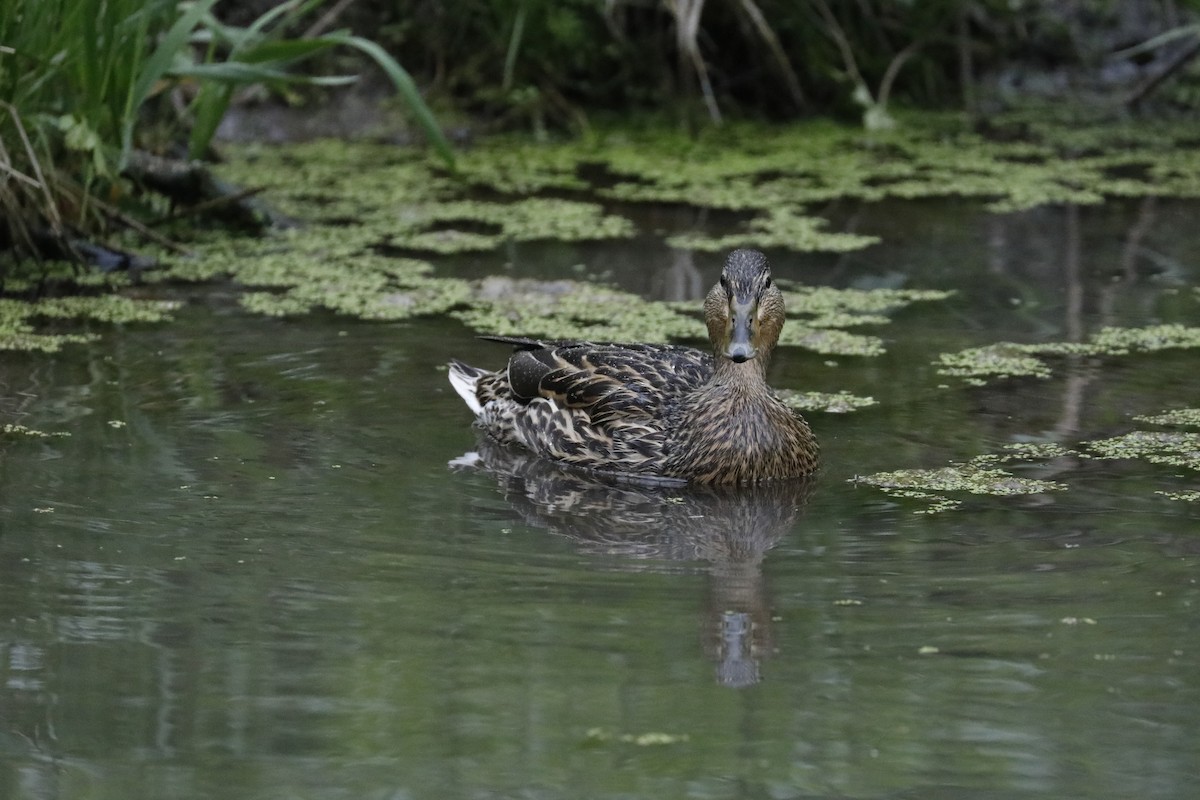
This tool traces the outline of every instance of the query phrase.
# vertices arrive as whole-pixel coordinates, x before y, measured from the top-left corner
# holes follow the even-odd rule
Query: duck
[[[784,296],[773,280],[766,255],[754,249],[736,249],[727,256],[720,278],[708,293],[702,306],[712,352],[681,345],[595,342],[498,336],[481,337],[514,347],[506,367],[493,371],[451,360],[448,375],[452,387],[475,415],[475,426],[498,443],[519,447],[562,467],[638,482],[665,484],[734,485],[803,478],[817,472],[820,449],[808,422],[776,396],[765,379],[768,363],[785,321]]]

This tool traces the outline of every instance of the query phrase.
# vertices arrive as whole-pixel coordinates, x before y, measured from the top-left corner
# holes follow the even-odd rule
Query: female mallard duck
[[[816,470],[819,448],[807,423],[774,395],[765,381],[766,364],[784,323],[783,295],[772,281],[766,256],[756,250],[738,249],[728,256],[719,283],[711,289],[703,305],[713,356],[692,348],[666,345],[601,343],[486,337],[516,346],[506,369],[494,373],[452,361],[449,375],[451,384],[477,416],[477,424],[499,442],[521,445],[539,456],[570,466],[638,479],[676,483],[735,484],[805,476]]]

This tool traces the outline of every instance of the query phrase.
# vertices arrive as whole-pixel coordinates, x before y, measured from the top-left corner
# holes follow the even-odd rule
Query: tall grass
[[[244,28],[221,23],[212,13],[216,0],[5,0],[0,3],[0,185],[0,250],[12,245],[35,253],[34,240],[47,234],[68,250],[75,231],[102,232],[107,222],[120,216],[114,209],[132,188],[121,176],[135,148],[152,142],[187,138],[190,156],[203,157],[236,87],[259,82],[274,86],[292,82],[330,85],[354,81],[354,76],[325,77],[293,73],[290,68],[315,54],[336,47],[349,47],[366,54],[387,74],[438,152],[452,168],[454,156],[408,73],[377,44],[342,31],[310,36],[293,34],[303,17],[318,8],[324,0],[289,0],[277,3]],[[173,92],[186,82],[189,92]]]
[[[6,144],[0,156],[0,200],[8,211],[9,243],[28,243],[33,235],[28,228],[45,225],[60,238],[69,227],[90,227],[102,221],[91,198],[114,187],[121,162],[122,134],[131,129],[142,104],[134,94],[146,62],[156,46],[150,33],[162,29],[175,14],[175,3],[170,0],[17,0],[5,3],[0,11],[0,40],[6,47],[0,55],[0,94],[8,103],[0,113],[0,140]]]

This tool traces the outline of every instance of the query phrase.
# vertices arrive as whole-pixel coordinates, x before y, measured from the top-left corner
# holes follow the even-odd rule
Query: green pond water
[[[88,327],[101,337],[51,354],[7,352],[0,363],[0,421],[68,437],[0,437],[0,797],[16,800],[140,798],[1194,798],[1200,769],[1200,505],[1166,496],[1200,489],[1186,438],[1177,463],[1083,457],[1090,443],[1140,430],[1183,431],[1133,419],[1200,404],[1196,351],[1047,357],[1050,377],[991,380],[983,388],[937,372],[937,356],[995,342],[1084,342],[1103,329],[1200,321],[1200,207],[1181,201],[1130,200],[1081,209],[1047,208],[1001,216],[955,200],[845,205],[829,210],[835,229],[882,236],[885,244],[842,256],[771,252],[776,276],[815,285],[958,290],[953,299],[912,305],[864,331],[883,338],[887,353],[870,359],[783,348],[770,369],[775,387],[874,396],[878,404],[847,414],[809,413],[824,450],[824,469],[813,486],[729,495],[604,488],[492,454],[503,474],[447,466],[476,447],[468,412],[446,384],[446,359],[499,366],[506,351],[447,317],[372,324],[330,314],[276,319],[247,313],[228,283],[134,290],[185,301],[172,323]],[[443,276],[560,278],[568,266],[649,298],[695,301],[719,274],[719,253],[679,259],[650,233],[603,245],[530,244],[434,261]],[[935,514],[936,501],[887,494],[853,478],[896,469],[938,469],[1024,442],[1058,442],[1072,454],[1003,464],[1013,477],[1061,483],[1053,492],[1002,497],[941,492],[962,505]],[[668,234],[697,224],[686,211],[640,211],[639,229]]]

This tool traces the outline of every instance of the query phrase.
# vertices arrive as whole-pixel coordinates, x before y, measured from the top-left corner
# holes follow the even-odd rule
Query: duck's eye
[[[772,287],[773,283],[771,278],[769,276],[766,280],[764,288],[768,289]]]
[[[726,276],[722,275],[719,280],[719,284],[726,293],[730,293],[730,288],[728,280]]]

